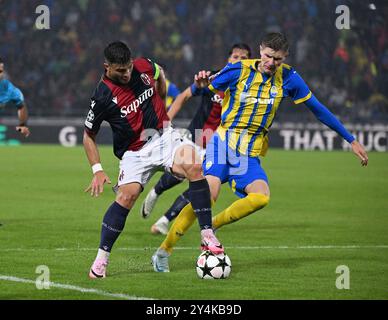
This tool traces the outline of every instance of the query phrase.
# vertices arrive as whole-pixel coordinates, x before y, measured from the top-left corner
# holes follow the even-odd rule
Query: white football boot
[[[147,195],[141,206],[141,216],[145,219],[149,218],[150,215],[154,207],[159,196],[155,191],[155,190],[156,189],[152,188]]]

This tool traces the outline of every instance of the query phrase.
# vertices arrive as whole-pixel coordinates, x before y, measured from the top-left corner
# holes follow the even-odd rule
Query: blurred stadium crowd
[[[48,0],[14,1],[0,1],[0,56],[6,61],[6,68],[11,80],[24,92],[32,116],[48,116],[57,117],[84,116],[89,104],[89,98],[102,72],[103,48],[108,42],[119,39],[127,42],[136,56],[146,56],[163,65],[167,71],[168,78],[182,90],[191,83],[194,73],[200,69],[218,69],[224,66],[230,46],[238,41],[251,45],[255,58],[258,53],[258,42],[260,35],[268,31],[284,31],[290,40],[291,50],[287,63],[293,65],[304,78],[318,97],[344,121],[388,121],[388,2],[375,2],[378,10],[372,10],[366,1],[308,0],[289,1],[275,0],[267,1],[241,0],[204,1],[184,0],[119,0],[111,1],[89,0]],[[346,4],[351,8],[351,30],[336,30],[335,23],[337,16],[335,10],[338,4]],[[36,16],[35,9],[40,3],[50,7],[50,30],[38,30],[34,28]],[[180,117],[189,117],[191,111],[187,108],[181,111]],[[288,107],[287,116],[297,114]]]

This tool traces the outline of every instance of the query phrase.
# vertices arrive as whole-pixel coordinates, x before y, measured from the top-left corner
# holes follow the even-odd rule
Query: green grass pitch
[[[185,183],[165,193],[160,199],[151,219],[143,220],[139,213],[140,204],[146,193],[143,193],[128,217],[124,231],[113,249],[107,279],[91,281],[87,276],[89,268],[96,255],[102,217],[114,198],[110,187],[106,187],[103,195],[96,199],[83,192],[92,176],[82,147],[34,146],[0,147],[0,299],[130,299],[135,297],[158,299],[313,299],[388,299],[388,153],[371,153],[368,167],[362,168],[355,156],[348,152],[299,152],[271,150],[261,163],[269,176],[272,196],[269,206],[236,223],[219,230],[218,235],[233,263],[231,278],[223,280],[201,280],[196,275],[195,262],[199,252],[199,232],[197,224],[182,238],[170,260],[170,274],[155,273],[150,264],[150,257],[164,237],[149,234],[150,226],[170,205],[177,195],[187,187]],[[100,148],[103,167],[114,182],[118,173],[118,161],[113,154],[110,146]],[[49,267],[51,288],[38,290],[34,282],[40,275],[35,269],[42,265]],[[218,212],[237,199],[225,184],[213,213]],[[343,264],[349,268],[350,289],[336,289],[336,279],[342,275],[335,270]],[[161,174],[156,174],[146,189],[147,192]]]

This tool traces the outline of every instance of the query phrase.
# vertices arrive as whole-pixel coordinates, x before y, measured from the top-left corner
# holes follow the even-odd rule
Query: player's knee
[[[137,194],[119,191],[116,198],[116,202],[117,202],[122,206],[129,209],[133,206],[138,196]]]
[[[247,197],[248,198],[253,211],[255,211],[263,208],[269,204],[270,199],[271,198],[267,195],[256,193],[249,193]]]

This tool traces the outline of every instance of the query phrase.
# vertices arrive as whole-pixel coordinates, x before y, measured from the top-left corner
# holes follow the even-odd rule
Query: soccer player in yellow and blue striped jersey
[[[216,132],[207,146],[203,169],[209,184],[213,200],[217,201],[221,184],[228,182],[239,199],[213,218],[212,225],[215,230],[227,224],[237,221],[246,216],[265,207],[269,203],[270,193],[268,178],[260,163],[260,157],[266,154],[268,147],[268,133],[274,119],[277,109],[284,98],[289,97],[297,104],[304,103],[322,123],[334,130],[350,144],[355,155],[359,157],[363,166],[367,165],[368,157],[363,147],[346,129],[342,124],[312,93],[307,85],[297,72],[290,66],[284,63],[289,51],[288,41],[282,33],[268,33],[260,43],[260,51],[261,59],[244,60],[234,63],[230,63],[212,79],[209,72],[202,71],[195,76],[195,86],[202,88],[208,86],[211,91],[225,91],[222,107],[221,122]],[[178,239],[175,235],[183,235],[195,220],[195,215],[189,203],[180,213],[159,249],[171,254],[174,246]]]

